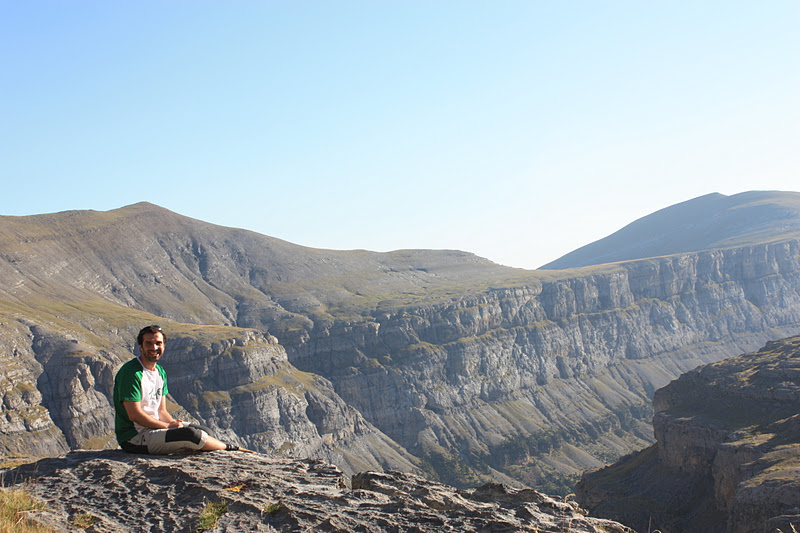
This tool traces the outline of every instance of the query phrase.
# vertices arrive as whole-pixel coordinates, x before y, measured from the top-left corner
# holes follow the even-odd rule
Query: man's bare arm
[[[162,397],[162,403],[159,409],[159,416],[162,417],[162,411],[167,414],[163,420],[159,420],[152,417],[143,411],[140,401],[123,401],[128,416],[131,421],[141,426],[153,429],[162,429],[183,427],[182,421],[174,420],[166,411],[166,404]]]
[[[159,420],[167,422],[171,424],[169,427],[183,427],[183,421],[174,419],[167,409],[166,397],[162,395],[162,399],[159,408]]]

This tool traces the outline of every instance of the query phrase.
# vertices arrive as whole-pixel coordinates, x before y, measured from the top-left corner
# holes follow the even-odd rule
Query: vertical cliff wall
[[[316,323],[314,328],[282,334],[294,365],[330,378],[340,396],[380,429],[415,454],[430,459],[448,481],[468,482],[499,471],[536,486],[571,474],[652,443],[650,399],[653,391],[695,366],[758,347],[768,340],[800,332],[800,255],[797,241],[631,262],[607,270],[534,285],[494,289],[441,304],[375,312],[369,321]]]
[[[354,408],[342,402],[328,381],[320,376],[299,371],[288,362],[285,350],[273,337],[249,330],[225,327],[164,324],[170,335],[162,365],[167,370],[170,390],[169,407],[176,416],[205,424],[224,440],[279,456],[323,458],[336,463],[348,474],[371,469],[398,468],[411,472],[418,472],[417,460],[366,421]],[[4,322],[2,376],[0,383],[3,410],[0,419],[0,457],[58,455],[71,449],[117,447],[114,435],[113,382],[117,369],[134,355],[125,339],[136,338],[133,331],[116,334],[106,331],[105,342],[80,328],[64,329],[16,321]]]
[[[769,343],[761,350],[702,367],[686,374],[656,392],[654,425],[657,442],[652,448],[629,457],[610,467],[584,475],[577,489],[579,501],[597,516],[613,517],[640,531],[650,528],[669,533],[704,531],[724,533],[755,533],[794,530],[800,523],[800,336]]]

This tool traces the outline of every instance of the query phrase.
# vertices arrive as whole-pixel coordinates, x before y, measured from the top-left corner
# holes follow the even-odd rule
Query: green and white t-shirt
[[[114,389],[115,423],[115,431],[117,439],[120,444],[129,440],[140,431],[146,428],[132,422],[129,418],[123,402],[128,401],[139,401],[145,413],[158,420],[158,410],[164,395],[168,394],[166,374],[161,365],[156,365],[156,369],[151,371],[144,368],[138,358],[129,361],[122,366],[116,375]]]

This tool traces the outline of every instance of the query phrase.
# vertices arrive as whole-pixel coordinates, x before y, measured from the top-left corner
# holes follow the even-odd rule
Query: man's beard
[[[163,352],[143,352],[143,357],[146,361],[154,363],[158,361],[162,353]]]

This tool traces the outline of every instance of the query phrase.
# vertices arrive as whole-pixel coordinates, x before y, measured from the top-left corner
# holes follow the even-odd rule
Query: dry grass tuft
[[[24,489],[17,488],[15,489],[0,489],[0,533],[52,533],[52,530],[33,521],[29,520],[28,516],[31,511],[37,511],[45,508],[44,504],[37,501],[27,493]]]
[[[215,528],[220,518],[227,512],[228,502],[224,501],[218,502],[211,502],[206,505],[201,512],[197,530],[200,531],[207,531]]]

